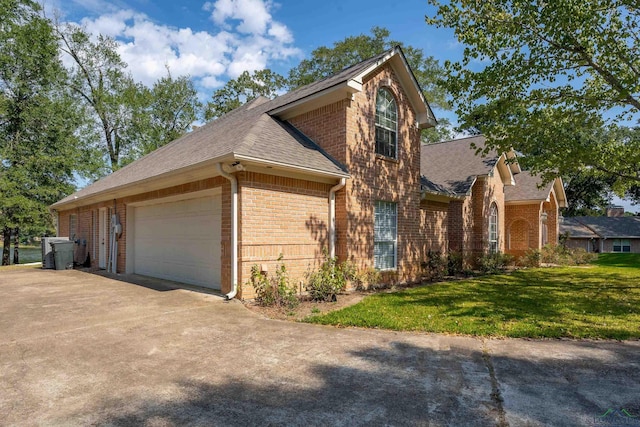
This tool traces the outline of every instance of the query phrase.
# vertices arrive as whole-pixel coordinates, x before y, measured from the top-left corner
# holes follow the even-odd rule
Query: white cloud
[[[268,25],[272,22],[272,17],[269,11],[271,7],[271,3],[263,0],[218,0],[217,2],[209,4],[208,8],[212,9],[211,17],[214,23],[223,26],[230,25],[229,20],[236,21],[240,21],[235,29],[240,33],[258,35],[264,34],[267,30]]]
[[[293,37],[287,26],[274,20],[270,12],[273,5],[269,0],[220,0],[203,4],[203,10],[211,12],[211,19],[217,25],[210,31],[194,31],[190,28],[177,28],[155,22],[146,15],[129,9],[112,10],[93,18],[84,18],[80,23],[91,33],[111,36],[119,42],[119,52],[135,79],[149,85],[165,75],[167,65],[173,76],[190,75],[201,88],[208,90],[221,86],[228,77],[236,77],[246,70],[253,71],[267,67],[274,61],[300,56],[300,52],[293,44]]]

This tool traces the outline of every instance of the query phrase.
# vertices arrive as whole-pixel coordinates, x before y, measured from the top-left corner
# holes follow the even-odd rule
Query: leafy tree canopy
[[[65,85],[66,74],[58,56],[58,42],[50,22],[41,16],[40,9],[37,4],[28,0],[3,0],[0,5],[0,224],[4,238],[3,264],[9,263],[8,245],[11,234],[18,235],[20,229],[44,231],[52,225],[48,206],[71,192],[74,188],[75,174],[85,175],[90,174],[95,166],[94,152],[83,145],[76,129],[81,128],[83,115],[71,99]]]
[[[205,111],[205,120],[208,121],[221,116],[260,96],[272,98],[282,91],[286,86],[286,81],[283,76],[268,69],[263,69],[251,73],[244,71],[239,77],[230,80],[220,89],[214,92],[211,101],[208,102]]]
[[[583,169],[593,169],[614,178],[613,188],[620,194],[640,181],[640,140],[637,128],[627,126],[637,120],[640,107],[640,45],[639,10],[637,2],[629,0],[558,0],[545,2],[525,0],[501,0],[486,2],[455,0],[446,3],[430,0],[437,8],[437,16],[427,18],[428,23],[453,29],[457,38],[466,47],[461,62],[445,62],[447,73],[444,85],[452,95],[462,129],[485,133],[488,140],[487,148],[507,149],[513,147],[529,159],[531,171],[549,178],[557,173],[570,174]]]

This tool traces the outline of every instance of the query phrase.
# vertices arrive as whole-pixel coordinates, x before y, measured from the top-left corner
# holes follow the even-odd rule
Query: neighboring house
[[[566,196],[561,178],[557,178],[544,186],[540,186],[541,180],[525,170],[515,176],[516,186],[505,187],[505,215],[506,247],[505,252],[516,256],[521,256],[529,249],[540,249],[547,244],[558,244],[560,208],[567,207]]]
[[[421,165],[423,196],[422,206],[428,217],[424,224],[435,223],[442,224],[442,230],[431,246],[441,250],[459,252],[463,255],[466,262],[471,264],[483,253],[504,252],[519,256],[529,249],[538,249],[547,243],[557,243],[559,208],[566,206],[566,198],[561,180],[558,178],[543,188],[538,188],[539,179],[520,169],[513,152],[499,154],[492,150],[484,156],[476,155],[476,150],[484,147],[485,138],[481,135],[439,143],[423,145],[421,155]]]
[[[51,206],[58,216],[58,235],[74,235],[87,242],[87,251],[93,266],[104,268],[108,260],[111,217],[121,224],[116,257],[117,272],[142,274],[218,289],[232,297],[253,298],[253,288],[247,285],[253,264],[271,273],[280,254],[296,284],[308,269],[319,265],[324,247],[341,259],[354,261],[359,268],[377,268],[388,281],[419,281],[424,254],[430,243],[420,227],[426,216],[421,209],[420,129],[435,126],[434,117],[399,47],[336,74],[269,101],[261,97],[153,152]]]
[[[611,217],[603,216],[599,217],[585,216],[565,218],[560,222],[560,232],[569,234],[565,245],[571,248],[582,248],[589,252],[640,253],[640,217]]]

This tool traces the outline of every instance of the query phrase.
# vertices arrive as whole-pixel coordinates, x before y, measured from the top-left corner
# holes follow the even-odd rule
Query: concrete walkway
[[[76,271],[49,271],[21,269],[0,271],[0,425],[129,425],[133,426],[212,425],[335,425],[340,426],[369,425],[479,425],[545,426],[550,425],[640,425],[640,342],[487,340],[461,337],[328,327],[268,320],[249,312],[238,302],[225,303],[220,297],[166,287],[161,283],[145,287]]]

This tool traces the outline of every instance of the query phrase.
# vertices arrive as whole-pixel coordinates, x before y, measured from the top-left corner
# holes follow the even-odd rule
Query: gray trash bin
[[[59,241],[68,242],[70,238],[66,237],[43,237],[41,242],[42,258],[42,269],[55,269],[55,263],[54,254],[51,247],[51,243]]]
[[[63,270],[73,268],[74,250],[74,241],[56,241],[50,243],[54,254],[55,266],[55,270]]]

